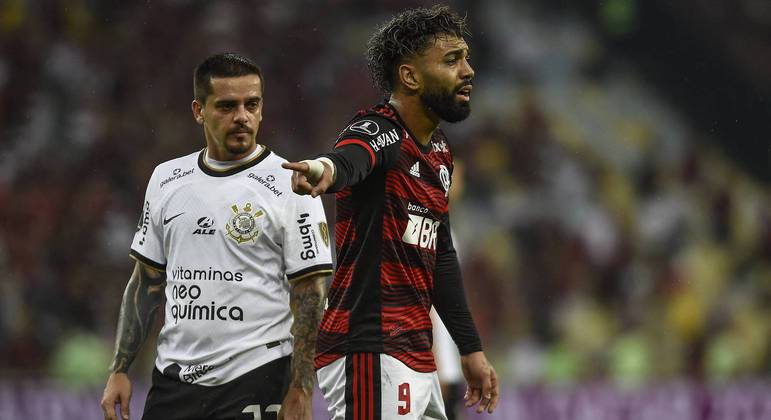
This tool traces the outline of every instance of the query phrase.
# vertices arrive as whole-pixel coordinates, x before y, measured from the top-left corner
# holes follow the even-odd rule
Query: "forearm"
[[[459,262],[452,240],[449,216],[446,216],[439,228],[437,242],[437,260],[434,274],[435,278],[433,294],[433,300],[435,308],[462,355],[468,354],[482,350],[481,342],[469,310],[465,294]]]
[[[434,292],[434,305],[437,311],[462,355],[468,354],[482,350],[481,342],[468,307],[459,266],[455,252],[453,250],[437,258],[436,281]]]
[[[337,148],[332,152],[322,154],[321,156],[329,159],[335,166],[335,181],[328,191],[331,192],[339,191],[345,187],[357,184],[364,180],[372,170],[374,164],[366,150],[359,146],[355,145],[348,145]]]
[[[294,348],[291,365],[291,382],[290,387],[301,389],[308,392],[312,392],[314,381],[314,358],[319,325],[323,312],[326,284],[326,276],[322,275],[300,280],[292,286],[290,297],[290,304],[294,319],[291,331],[294,337]]]
[[[130,366],[136,357],[154,322],[157,312],[163,301],[163,289],[165,285],[165,273],[143,267],[141,263],[136,263],[134,270],[124,292],[120,312],[116,336],[115,353],[110,369],[113,372],[127,372]]]

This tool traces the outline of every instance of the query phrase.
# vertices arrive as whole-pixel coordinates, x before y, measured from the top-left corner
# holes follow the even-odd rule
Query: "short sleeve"
[[[166,264],[166,257],[164,251],[162,223],[161,218],[159,188],[156,187],[156,172],[154,172],[150,179],[146,191],[145,197],[136,231],[131,246],[130,255],[137,260],[149,266],[165,272]]]
[[[285,214],[284,259],[287,278],[291,281],[318,274],[331,274],[333,270],[331,255],[331,242],[329,229],[322,204],[321,199],[292,194],[290,203]]]

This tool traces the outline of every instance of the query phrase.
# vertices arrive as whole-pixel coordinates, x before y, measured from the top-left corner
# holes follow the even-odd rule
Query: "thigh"
[[[328,405],[331,420],[377,420],[446,419],[436,372],[422,373],[414,371],[399,361],[387,355],[374,353],[358,353],[348,355],[318,370],[317,374],[320,388]]]
[[[428,403],[423,413],[423,419],[432,420],[448,420],[445,408],[444,399],[442,395],[441,388],[437,372],[430,372],[424,377],[428,382],[427,387],[429,395],[427,399]]]
[[[329,412],[332,420],[381,420],[380,377],[380,355],[376,353],[354,353],[340,359],[325,367],[318,370],[317,374],[321,390],[328,405]]]
[[[268,363],[232,381],[217,388],[215,392],[213,403],[216,407],[211,419],[264,420],[275,420],[288,387],[290,380],[290,373],[291,357],[287,356]]]
[[[152,385],[146,400],[142,420],[188,420],[205,418],[207,410],[211,405],[211,396],[198,386],[187,384],[164,375],[154,368],[152,378]]]
[[[347,358],[343,357],[322,368],[317,371],[317,376],[319,387],[326,402],[331,420],[346,420],[346,386],[347,382],[346,367]]]
[[[381,358],[382,420],[431,419],[446,420],[439,381],[436,372],[425,373],[414,371],[393,357],[383,354]]]

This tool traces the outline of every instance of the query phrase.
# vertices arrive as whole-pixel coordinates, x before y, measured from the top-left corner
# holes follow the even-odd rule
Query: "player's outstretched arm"
[[[292,283],[290,294],[290,304],[294,319],[291,331],[294,337],[294,348],[291,365],[291,380],[288,392],[283,402],[278,418],[289,420],[310,420],[312,413],[311,403],[315,377],[314,364],[314,357],[319,324],[322,316],[326,291],[326,274],[299,279]]]
[[[106,385],[101,402],[104,419],[117,420],[115,405],[120,404],[121,419],[129,419],[129,404],[131,396],[131,383],[127,374],[129,367],[137,355],[153,324],[158,310],[163,301],[163,291],[166,279],[165,273],[154,269],[137,261],[133,272],[125,289],[121,306],[117,331],[115,354],[112,364],[110,368],[111,372]]]
[[[292,180],[292,188],[294,192],[300,195],[305,195],[309,194],[314,198],[324,193],[334,182],[334,169],[329,165],[332,163],[322,162],[318,160],[307,161],[297,162],[288,162],[282,163],[282,167],[293,171]]]
[[[482,413],[486,410],[489,413],[493,413],[498,404],[499,396],[499,389],[497,375],[495,371],[486,358],[483,352],[480,351],[461,356],[461,361],[462,371],[467,383],[467,389],[464,398],[466,400],[465,407],[472,407],[478,403],[477,413]]]

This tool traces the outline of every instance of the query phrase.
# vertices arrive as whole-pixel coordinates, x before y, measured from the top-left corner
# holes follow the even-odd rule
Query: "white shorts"
[[[326,401],[332,420],[399,420],[426,419],[447,420],[445,412],[437,372],[423,373],[414,371],[398,360],[385,354],[369,353],[355,353],[339,359],[317,371],[319,386]]]

